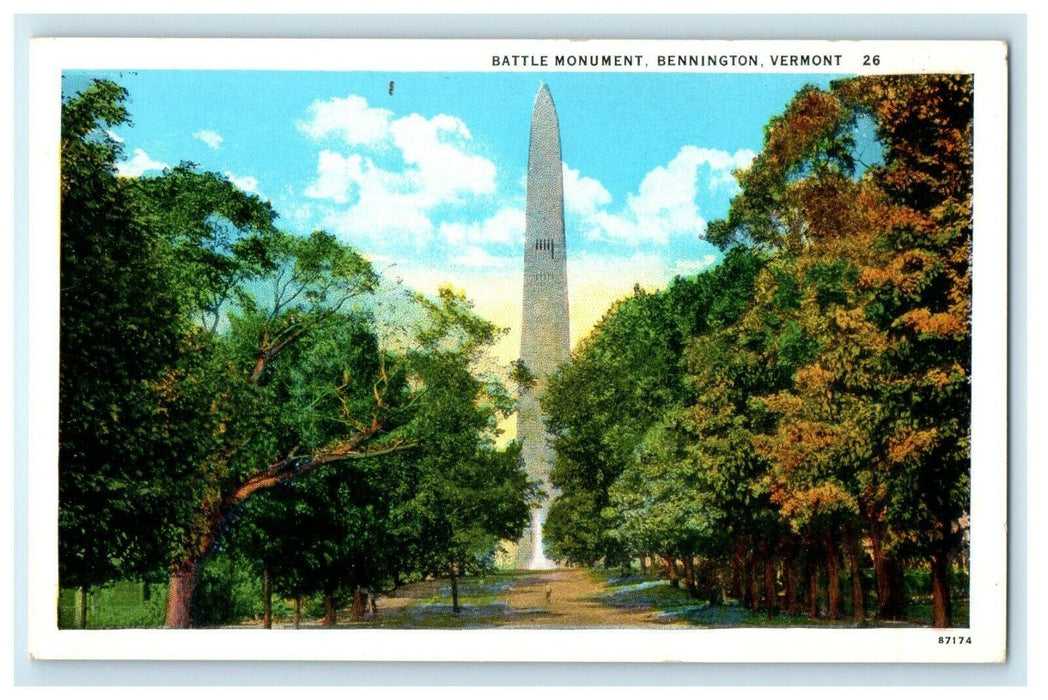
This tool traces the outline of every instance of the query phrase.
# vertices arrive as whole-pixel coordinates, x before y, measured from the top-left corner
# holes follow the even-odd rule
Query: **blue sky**
[[[519,348],[525,179],[531,107],[541,80],[549,85],[559,116],[565,172],[565,207],[573,343],[585,335],[613,301],[638,284],[650,289],[663,286],[677,274],[694,274],[720,259],[703,237],[706,222],[724,216],[736,187],[730,171],[747,165],[762,144],[763,127],[806,82],[826,86],[833,75],[558,73],[383,73],[152,70],[64,73],[63,92],[73,94],[97,77],[110,78],[128,89],[132,125],[121,125],[111,132],[125,147],[121,173],[133,177],[187,160],[222,174],[273,203],[283,228],[304,234],[322,227],[361,250],[386,275],[429,293],[445,282],[467,291],[478,312],[510,330],[498,351],[500,361],[514,358]]]

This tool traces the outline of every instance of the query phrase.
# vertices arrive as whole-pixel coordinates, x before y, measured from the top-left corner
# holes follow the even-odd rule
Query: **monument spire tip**
[[[552,104],[553,103],[551,92],[548,85],[544,81],[540,81],[539,89],[536,95],[535,101],[537,105],[541,101],[547,101]]]

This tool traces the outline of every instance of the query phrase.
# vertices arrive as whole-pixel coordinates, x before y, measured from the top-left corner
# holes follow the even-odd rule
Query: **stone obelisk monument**
[[[550,374],[570,357],[566,256],[563,205],[563,184],[561,146],[557,115],[548,87],[542,84],[535,100],[531,124],[526,196],[525,251],[523,265],[523,315],[520,359],[537,381],[523,396],[519,404],[518,429],[526,471],[531,478],[539,481],[547,495],[542,504],[533,510],[531,524],[521,540],[517,556],[517,566],[535,569],[553,567],[553,563],[546,558],[542,542],[542,529],[552,492],[549,477],[553,454],[542,416],[539,401]]]

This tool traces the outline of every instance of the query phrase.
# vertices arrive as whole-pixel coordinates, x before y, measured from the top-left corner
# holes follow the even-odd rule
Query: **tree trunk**
[[[460,613],[459,597],[458,582],[456,570],[456,567],[452,566],[450,580],[451,584],[452,600],[453,613],[457,614]]]
[[[765,547],[764,566],[764,601],[767,617],[771,618],[777,610],[776,573],[774,558],[769,551]]]
[[[151,601],[151,584],[147,581],[142,582],[142,600],[144,603]]]
[[[743,589],[742,582],[744,557],[742,547],[740,542],[736,547],[731,560],[731,587],[730,594],[733,599],[741,602],[743,597]]]
[[[905,608],[904,583],[902,569],[894,558],[886,551],[883,543],[884,535],[882,526],[875,524],[868,528],[872,546],[872,553],[876,583],[877,597],[877,618],[881,620],[902,620],[905,614]]]
[[[675,587],[679,587],[678,573],[675,564],[674,558],[668,554],[662,555],[664,562],[665,574],[671,586]]]
[[[759,611],[762,606],[763,596],[761,591],[763,590],[763,572],[762,561],[759,557],[755,556],[751,558],[750,568],[752,577],[749,583],[751,590],[750,596],[752,601],[751,610],[755,612]]]
[[[264,629],[272,629],[272,598],[271,575],[268,567],[263,568],[263,604],[264,608],[263,625]]]
[[[815,620],[819,615],[818,599],[819,597],[819,572],[818,567],[813,564],[809,568],[810,573],[809,578],[809,606],[808,617]]]
[[[788,614],[794,616],[798,614],[798,604],[796,566],[794,559],[795,552],[793,538],[789,538],[786,543],[783,555],[783,561],[782,563],[784,576],[785,596]]]
[[[830,541],[827,541],[826,547],[827,585],[828,609],[828,617],[835,620],[840,618],[841,614],[840,564],[837,549]]]
[[[879,556],[875,556],[874,566],[877,583],[878,610],[877,617],[882,620],[902,620],[905,615],[905,587],[902,568],[895,560],[882,552]]]
[[[222,531],[226,511],[217,507],[206,507],[202,509],[205,514],[203,529],[196,541],[196,545],[182,560],[173,566],[169,581],[169,594],[165,624],[166,628],[189,628],[194,626],[191,603],[199,580],[199,575],[205,562]]]
[[[848,559],[851,581],[853,616],[853,621],[859,624],[863,623],[865,619],[864,600],[861,578],[860,564],[861,560],[861,551],[858,536],[853,533],[848,533]]]
[[[82,586],[76,589],[75,601],[76,613],[76,619],[75,624],[78,629],[86,629],[87,624],[88,589]]]
[[[887,556],[883,548],[883,535],[879,526],[875,524],[867,528],[870,536],[877,600],[877,618],[882,619],[891,619],[887,614],[887,603],[891,586],[886,568]]]
[[[294,628],[299,630],[301,622],[301,611],[302,607],[301,602],[301,595],[296,595],[294,603]]]
[[[718,573],[718,562],[710,560],[704,560],[700,559],[700,571],[703,594],[708,602],[712,605],[720,605],[723,601],[722,590]]]
[[[698,599],[699,595],[695,579],[694,565],[690,554],[685,554],[683,558],[683,564],[686,587],[689,597]]]
[[[936,544],[930,564],[931,570],[933,626],[937,628],[943,628],[952,626],[952,607],[949,586],[949,549],[944,541]]]
[[[753,580],[752,563],[751,557],[747,555],[743,555],[741,569],[741,582],[742,586],[741,595],[741,603],[744,608],[753,610],[754,605],[753,588],[752,584]]]
[[[334,593],[330,589],[326,589],[323,595],[324,615],[321,621],[321,625],[325,627],[334,627],[336,620],[336,610],[334,602]]]
[[[904,570],[900,562],[894,558],[887,562],[888,580],[890,584],[889,610],[892,616],[890,619],[897,620],[902,620],[906,618],[906,612],[907,600]]]
[[[198,560],[191,559],[185,561],[178,567],[172,571],[169,582],[169,594],[166,613],[165,628],[185,629],[193,627],[194,623],[191,606],[193,595],[198,584],[200,565]]]
[[[356,586],[354,593],[353,602],[351,608],[351,615],[354,620],[363,620],[364,618],[367,606],[367,595],[362,586]]]
[[[734,600],[742,601],[742,545],[737,545],[732,556],[732,589],[730,591]]]

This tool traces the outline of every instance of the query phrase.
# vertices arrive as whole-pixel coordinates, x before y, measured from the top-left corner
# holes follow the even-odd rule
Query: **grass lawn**
[[[93,590],[88,594],[87,615],[87,629],[148,628],[163,627],[167,597],[167,586],[162,584],[144,584],[139,582],[121,581],[107,587]],[[77,592],[71,589],[61,589],[59,597],[59,629],[77,628]]]

